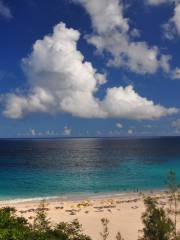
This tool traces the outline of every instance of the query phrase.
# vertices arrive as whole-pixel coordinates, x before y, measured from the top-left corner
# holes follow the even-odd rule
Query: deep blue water
[[[180,138],[160,138],[138,139],[95,139],[70,139],[48,140],[0,140],[0,198],[10,199],[19,198],[26,198],[52,196],[57,196],[80,193],[100,193],[124,191],[133,191],[138,188],[140,190],[157,189],[165,187],[164,182],[167,172],[172,169],[176,171],[178,179],[180,180]]]

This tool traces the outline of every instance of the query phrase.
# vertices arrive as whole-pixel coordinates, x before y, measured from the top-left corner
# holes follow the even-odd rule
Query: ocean
[[[91,138],[43,139],[16,140],[14,139],[0,140],[0,200],[11,199],[17,199],[45,197],[66,196],[85,194],[100,194],[148,190],[165,189],[165,177],[169,170],[176,170],[178,181],[180,181],[180,138],[176,137],[162,137],[160,138],[98,138]]]

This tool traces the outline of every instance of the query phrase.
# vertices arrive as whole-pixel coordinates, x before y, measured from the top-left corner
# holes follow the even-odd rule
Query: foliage
[[[166,177],[166,181],[165,181],[167,186],[170,191],[170,192],[174,193],[178,191],[179,185],[177,181],[176,172],[172,170],[170,171],[169,171]]]
[[[75,219],[75,220],[71,222],[73,223],[64,223],[64,222],[57,225],[56,229],[53,231],[58,234],[58,232],[59,234],[60,232],[63,237],[63,239],[72,240],[70,239],[75,240],[90,240],[92,239],[84,234],[82,234],[82,227],[79,223],[77,219]]]
[[[60,223],[54,227],[54,228],[50,226],[49,220],[47,218],[45,210],[45,204],[43,201],[37,210],[36,215],[33,226],[30,224],[28,222],[25,218],[16,216],[16,212],[14,208],[10,208],[8,207],[0,209],[0,240],[91,240],[89,237],[82,233],[82,229],[81,226],[77,220],[75,220],[71,223]]]
[[[174,231],[175,237],[177,234],[177,219],[178,207],[177,203],[178,199],[178,195],[179,185],[177,181],[176,174],[176,172],[174,171],[170,171],[167,175],[166,180],[166,184],[168,188],[170,195],[170,207],[169,212],[174,214]],[[172,206],[173,204],[173,208],[172,210]]]
[[[171,219],[167,216],[165,210],[162,208],[158,207],[157,202],[153,199],[149,197],[144,201],[146,207],[146,211],[145,212],[142,216],[142,220],[144,225],[143,232],[143,237],[139,239],[144,240],[169,240],[173,239],[174,235],[174,224]]]
[[[34,220],[34,224],[33,228],[38,231],[42,233],[43,232],[48,232],[46,231],[50,230],[50,222],[48,218],[47,220],[46,208],[44,199],[40,204],[36,211],[36,216]]]
[[[30,231],[29,226],[26,219],[25,219],[21,217],[17,217],[15,214],[16,210],[13,208],[12,208],[6,207],[8,208],[4,208],[0,209],[0,240],[21,240],[28,239]]]

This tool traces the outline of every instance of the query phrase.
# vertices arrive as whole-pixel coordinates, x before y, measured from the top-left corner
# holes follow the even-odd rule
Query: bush
[[[156,201],[149,197],[144,201],[146,207],[146,211],[142,216],[142,220],[144,225],[143,232],[143,237],[139,239],[144,240],[169,240],[174,239],[174,224],[171,219],[167,216],[166,217],[166,213],[164,209],[159,207],[158,206]]]
[[[4,208],[0,209],[0,240],[21,240],[28,239],[30,232],[30,228],[28,223],[26,219],[21,217],[17,217],[15,214],[16,210],[13,208],[12,208],[6,207],[8,208]]]
[[[60,223],[56,226],[54,228],[50,226],[50,222],[48,220],[46,215],[44,205],[44,201],[38,209],[34,221],[33,225],[29,224],[25,218],[16,216],[16,209],[7,207],[0,209],[0,240],[91,240],[89,237],[82,233],[82,229],[81,226],[77,220],[75,220],[71,223]]]

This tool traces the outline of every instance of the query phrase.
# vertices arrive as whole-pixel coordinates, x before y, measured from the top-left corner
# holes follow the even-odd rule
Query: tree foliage
[[[34,224],[32,226],[25,218],[16,216],[16,209],[7,207],[0,209],[0,240],[91,240],[89,237],[82,233],[82,229],[77,219],[70,223],[60,223],[54,227],[51,227],[48,219],[47,218],[45,210],[44,203],[42,203],[36,212],[36,216],[34,220]]]
[[[144,225],[143,232],[143,237],[139,239],[144,240],[169,240],[174,239],[174,224],[170,218],[167,215],[164,209],[160,207],[158,207],[157,202],[153,199],[149,197],[144,201],[146,207],[146,211],[145,212],[142,216],[142,220]]]
[[[48,218],[47,217],[46,210],[45,201],[43,200],[40,204],[36,211],[36,216],[34,220],[34,227],[33,225],[34,230],[36,230],[42,233],[47,231],[50,230],[50,222]]]
[[[176,172],[171,170],[167,175],[166,180],[166,185],[169,191],[170,195],[169,201],[170,203],[170,207],[169,212],[173,214],[174,216],[174,233],[176,237],[177,235],[177,222],[178,206],[178,195],[179,185],[177,181]]]
[[[0,240],[21,240],[28,239],[29,237],[30,232],[30,228],[28,223],[26,219],[21,217],[17,217],[15,214],[16,210],[13,208],[6,207],[8,208],[4,208],[0,209]]]

